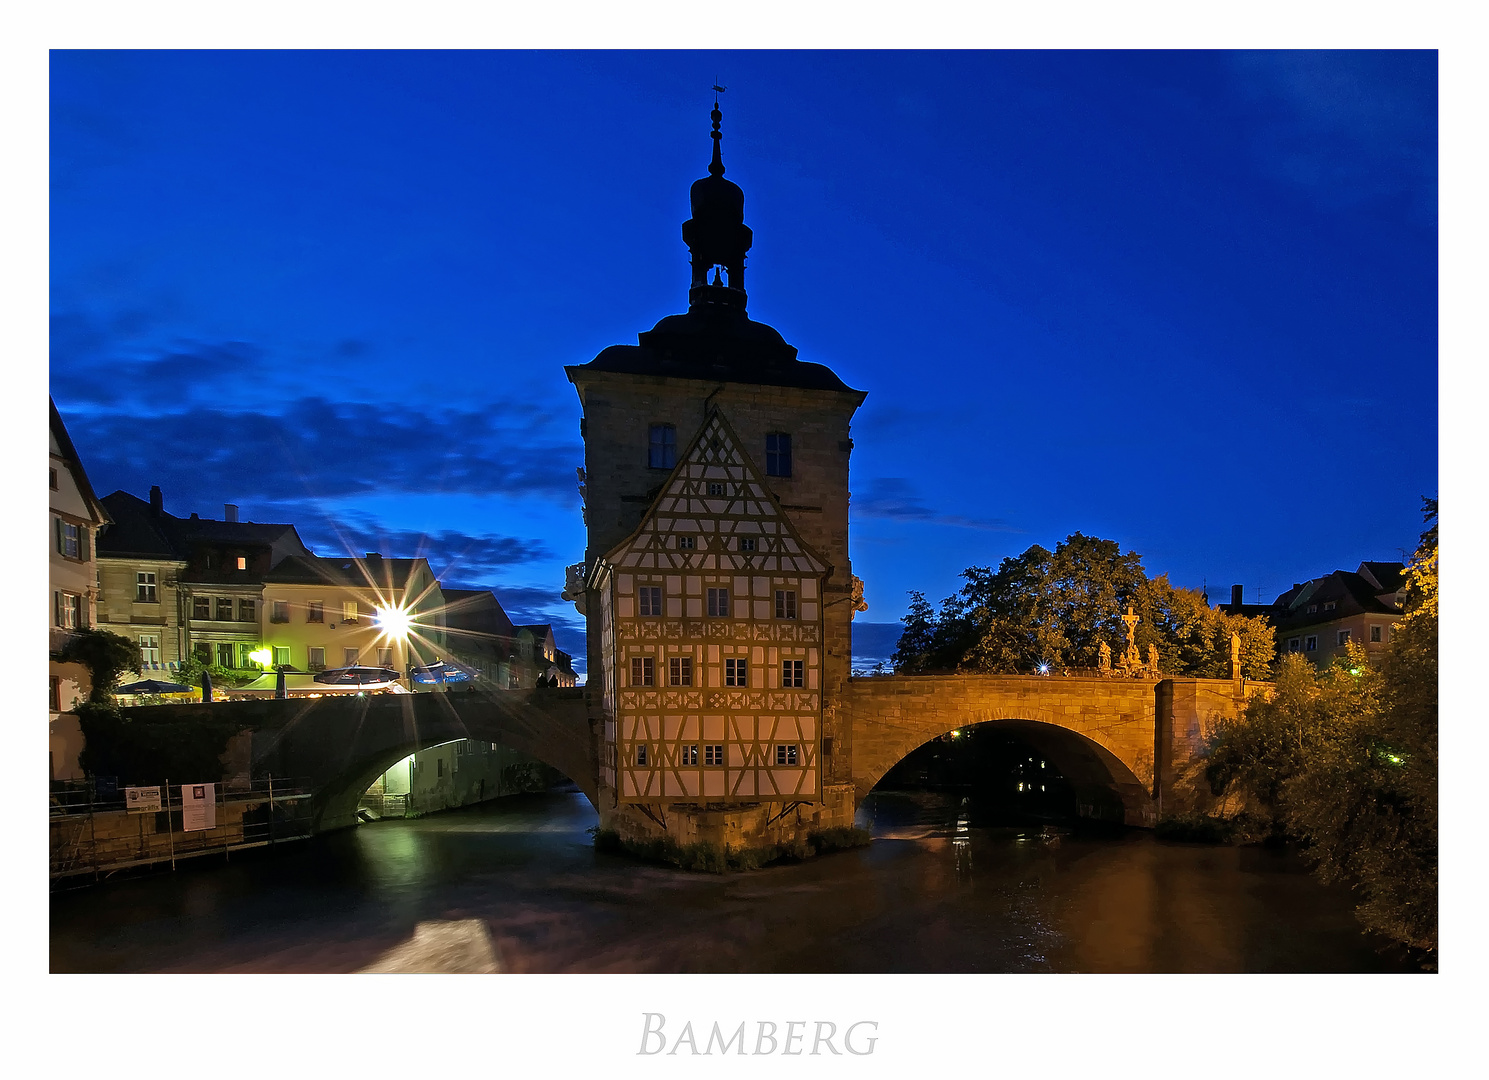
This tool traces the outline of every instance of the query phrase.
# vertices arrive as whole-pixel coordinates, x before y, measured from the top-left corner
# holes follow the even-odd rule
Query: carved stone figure
[[[863,597],[864,583],[857,575],[852,575],[851,580],[851,587],[850,622],[860,612],[867,611],[869,606]]]
[[[1102,671],[1109,671],[1111,667],[1111,648],[1104,639],[1099,646],[1099,666]]]
[[[1159,674],[1159,658],[1156,644],[1150,643],[1148,647],[1148,669],[1150,674],[1155,677]]]

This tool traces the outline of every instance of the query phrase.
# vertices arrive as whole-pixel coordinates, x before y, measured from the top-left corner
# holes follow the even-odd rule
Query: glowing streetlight
[[[408,612],[402,607],[376,607],[375,620],[385,634],[391,638],[404,639],[408,636],[412,620]]]
[[[268,667],[272,661],[272,652],[267,646],[248,653],[248,658],[252,661],[264,667]]]

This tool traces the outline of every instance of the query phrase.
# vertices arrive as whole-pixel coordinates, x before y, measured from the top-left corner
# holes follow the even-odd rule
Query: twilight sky
[[[1420,496],[1437,492],[1437,65],[1434,53],[1067,52],[228,53],[53,52],[51,64],[51,390],[99,493],[162,486],[169,512],[217,517],[233,501],[247,520],[293,522],[317,553],[425,554],[446,585],[493,587],[516,619],[556,621],[560,645],[583,658],[580,618],[557,598],[565,564],[581,559],[579,402],[562,371],[686,308],[688,185],[707,171],[710,83],[723,81],[724,159],[756,237],[749,264],[750,315],[869,395],[854,424],[852,554],[875,624],[897,621],[913,588],[937,601],[957,589],[959,572],[1080,531],[1116,540],[1177,583],[1269,601],[1296,581],[1410,551],[1420,530]]]

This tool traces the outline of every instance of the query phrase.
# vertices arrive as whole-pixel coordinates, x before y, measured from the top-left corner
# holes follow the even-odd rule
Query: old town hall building
[[[691,185],[691,218],[681,226],[692,268],[688,311],[662,319],[633,345],[612,345],[587,364],[565,368],[583,404],[586,547],[584,604],[599,751],[602,824],[627,834],[747,843],[848,822],[853,804],[846,729],[835,709],[850,668],[850,619],[864,604],[847,555],[850,420],[865,398],[821,364],[802,361],[776,330],[747,316],[744,270],[753,235],[744,222],[744,192],[723,176],[719,107],[714,103],[710,174]]]

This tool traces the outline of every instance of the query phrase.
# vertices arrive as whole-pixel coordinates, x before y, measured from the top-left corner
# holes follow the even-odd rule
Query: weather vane
[[[725,92],[728,87],[716,84],[712,86],[712,89],[716,94]]]

